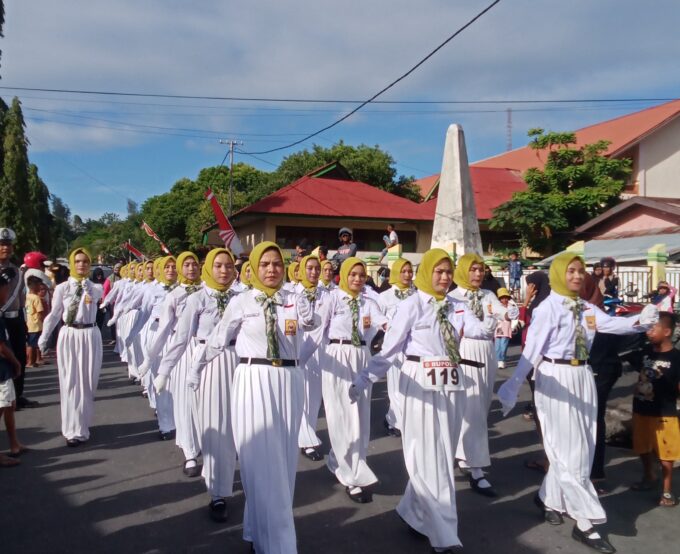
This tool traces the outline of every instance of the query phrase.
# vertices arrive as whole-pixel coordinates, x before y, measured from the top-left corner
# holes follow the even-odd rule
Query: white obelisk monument
[[[482,255],[482,245],[465,144],[464,132],[460,125],[452,124],[447,131],[442,164],[431,244],[431,247],[439,247],[458,257],[466,253],[474,252]]]

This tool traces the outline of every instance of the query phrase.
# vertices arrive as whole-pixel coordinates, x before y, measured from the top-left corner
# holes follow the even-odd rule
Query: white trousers
[[[186,460],[197,458],[200,453],[200,441],[195,420],[194,398],[195,394],[187,385],[187,379],[188,367],[192,359],[194,348],[194,339],[189,341],[185,351],[172,371],[170,383],[172,387],[173,408],[176,431],[176,443],[182,450]]]
[[[404,458],[409,477],[404,495],[396,508],[398,513],[412,528],[428,537],[432,546],[442,548],[460,545],[457,527],[458,522],[455,493],[454,466],[455,451],[461,427],[463,408],[463,392],[448,392],[424,391],[419,384],[417,372],[422,370],[419,362],[406,361],[403,366],[400,382],[403,404],[402,434]]]
[[[353,404],[349,401],[348,391],[358,373],[367,363],[369,354],[366,346],[356,347],[351,345],[329,344],[327,348],[328,363],[322,369],[322,390],[331,449],[327,459],[327,467],[333,472],[340,483],[346,486],[366,487],[377,482],[377,478],[366,462],[370,434],[370,407],[372,387],[367,387],[357,402]]]
[[[303,374],[300,368],[239,364],[235,372],[232,393],[232,420],[234,435],[240,466],[240,473],[246,498],[243,539],[252,542],[256,554],[292,554],[297,552],[293,512],[293,500],[297,463],[299,458],[297,442],[303,405]]]
[[[487,418],[493,394],[493,388],[497,371],[497,362],[493,340],[482,340],[467,338],[462,338],[460,345],[460,353],[462,358],[484,364],[482,368],[477,368],[465,365],[460,366],[464,387],[464,409],[461,432],[456,451],[456,458],[465,461],[469,467],[485,467],[490,465],[490,460]]]
[[[62,433],[67,440],[74,439],[88,440],[90,436],[89,428],[93,422],[94,414],[94,401],[102,363],[102,344],[101,333],[97,327],[78,329],[64,325],[59,332],[57,343],[57,361],[59,377]]]
[[[311,358],[309,359],[303,372],[304,378],[304,402],[303,411],[298,439],[298,447],[303,448],[316,447],[321,445],[321,441],[316,434],[318,419],[322,398],[322,390],[321,361],[326,358],[325,353],[317,350]]]
[[[596,524],[606,522],[606,516],[590,478],[590,474],[595,450],[597,415],[597,392],[591,369],[585,366],[573,366],[542,361],[536,372],[535,404],[543,435],[544,448],[551,465],[540,489],[539,495],[547,507],[567,514],[574,519],[587,519]]]

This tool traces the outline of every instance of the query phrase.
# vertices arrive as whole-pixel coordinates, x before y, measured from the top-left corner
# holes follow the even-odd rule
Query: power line
[[[347,119],[390,89],[409,76],[449,43],[492,9],[499,4],[501,0],[495,0],[491,4],[484,9],[467,22],[403,74],[376,93],[368,99],[364,101],[342,117],[332,123],[309,135],[284,146],[257,152],[252,152],[252,154],[265,154],[290,148],[300,144],[338,125]]]

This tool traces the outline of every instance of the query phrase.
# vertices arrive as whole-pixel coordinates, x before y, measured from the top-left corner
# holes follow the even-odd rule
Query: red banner
[[[243,253],[244,249],[236,233],[222,209],[216,197],[210,187],[205,194],[206,199],[210,202],[211,206],[216,218],[219,229],[219,236],[224,242],[225,246],[231,250],[237,256]]]
[[[142,221],[141,229],[144,230],[147,235],[157,241],[160,245],[162,251],[168,255],[172,255],[170,251],[167,247],[161,240],[160,238],[146,222]]]
[[[120,247],[124,248],[134,255],[137,259],[141,260],[145,257],[144,256],[141,251],[140,251],[133,246],[129,241],[127,241]]]

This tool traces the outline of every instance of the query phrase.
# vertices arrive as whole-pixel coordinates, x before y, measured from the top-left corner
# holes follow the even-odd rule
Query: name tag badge
[[[246,313],[242,316],[245,318],[250,318],[257,317],[262,314],[256,312],[254,313]]]
[[[424,357],[421,359],[420,382],[421,387],[425,390],[439,392],[455,392],[464,390],[462,382],[462,378],[457,365],[452,363],[448,357]]]
[[[364,316],[363,319],[363,329],[366,330],[370,328],[371,326],[371,317],[369,316]]]
[[[597,330],[596,323],[596,317],[593,315],[586,315],[585,317],[587,329],[591,331],[595,331]]]
[[[489,315],[492,315],[493,313],[493,308],[492,304],[487,304],[487,310]]]
[[[297,320],[290,319],[286,319],[285,322],[285,335],[288,336],[295,336],[297,333]]]
[[[90,295],[86,294],[84,296],[84,300],[85,304],[89,306],[92,302],[92,298]]]

